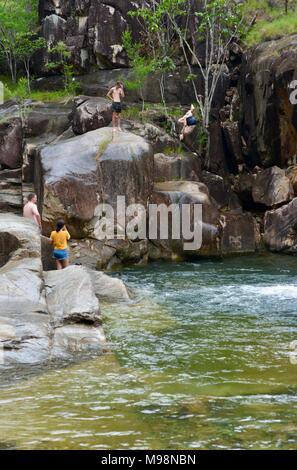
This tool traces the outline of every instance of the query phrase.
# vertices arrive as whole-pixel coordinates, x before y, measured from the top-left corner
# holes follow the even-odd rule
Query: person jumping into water
[[[109,91],[107,95],[108,98],[112,100],[112,108],[113,114],[112,118],[113,126],[113,131],[117,130],[121,132],[120,119],[120,115],[122,111],[122,106],[121,101],[125,96],[123,85],[120,81],[117,81],[114,87],[112,87]]]
[[[179,123],[183,125],[183,127],[180,136],[180,140],[183,141],[186,135],[187,135],[191,134],[194,130],[197,124],[197,120],[195,116],[195,108],[192,104],[190,109],[183,117],[178,120]]]

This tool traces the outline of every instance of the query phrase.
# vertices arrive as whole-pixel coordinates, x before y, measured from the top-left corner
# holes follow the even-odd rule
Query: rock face
[[[202,256],[217,256],[220,254],[219,239],[220,215],[218,208],[214,200],[209,197],[209,193],[207,188],[204,184],[199,182],[177,181],[171,181],[163,183],[156,183],[153,199],[154,204],[164,204],[168,206],[175,203],[179,209],[179,214],[182,220],[181,211],[182,204],[189,205],[198,204],[202,205],[202,245],[196,250],[185,250],[185,241],[191,241],[182,236],[178,241],[170,237],[169,241],[160,239],[160,235],[157,240],[150,239],[155,248],[151,257],[156,257],[156,247],[159,248],[160,252],[164,251],[165,256],[161,254],[161,257],[174,257],[174,255],[185,256],[190,256],[194,254],[199,257]],[[191,218],[193,224],[193,214]]]
[[[182,204],[202,204],[202,246],[196,250],[186,250],[184,245],[185,239],[177,240],[170,238],[169,242],[160,239],[150,240],[149,255],[152,260],[161,257],[171,260],[176,255],[184,257],[214,257],[230,255],[254,253],[259,249],[260,239],[259,229],[255,220],[251,214],[243,212],[236,196],[227,185],[223,186],[221,181],[218,181],[217,193],[213,187],[211,192],[205,184],[198,182],[173,181],[155,184],[154,203],[162,203],[166,205],[177,204],[181,207]],[[209,181],[219,176],[204,173],[204,178]],[[219,199],[222,193],[221,205],[212,197],[211,193]]]
[[[80,96],[75,99],[75,106],[72,121],[72,129],[75,134],[81,134],[107,126],[111,123],[112,117],[111,101],[101,98],[91,98]]]
[[[225,209],[232,210],[237,209],[241,210],[241,205],[238,197],[232,189],[230,184],[227,180],[220,176],[211,173],[206,171],[202,171],[201,180],[208,188],[211,197],[215,200],[218,205],[219,209]]]
[[[290,203],[279,208],[278,209],[266,212],[264,223],[264,240],[269,250],[276,252],[282,252],[290,254],[295,254],[297,251],[297,224],[296,220],[297,198],[294,198]]]
[[[222,216],[223,233],[221,243],[222,255],[229,255],[255,253],[258,248],[260,240],[260,234],[255,219],[251,214],[247,213],[237,214],[227,213]]]
[[[104,202],[115,205],[117,195],[126,196],[127,204],[136,203],[141,203],[145,205],[152,191],[153,181],[153,155],[151,146],[141,138],[129,133],[118,133],[113,139],[112,128],[104,128],[45,147],[41,150],[39,158],[39,169],[36,180],[36,186],[40,200],[45,230],[50,231],[55,225],[57,219],[64,218],[69,226],[70,231],[73,238],[82,238],[89,234],[94,234],[94,220],[97,204]]]
[[[124,66],[128,64],[128,59],[121,45],[123,32],[128,28],[132,30],[134,39],[138,39],[139,29],[137,19],[128,15],[128,11],[139,8],[139,2],[133,2],[129,0],[111,0],[107,3],[102,0],[96,0],[73,2],[69,0],[63,0],[58,3],[52,0],[42,0],[39,5],[40,17],[43,18],[42,25],[43,34],[48,43],[59,40],[64,40],[72,52],[75,65],[83,69],[87,68],[91,65],[95,65],[103,68],[109,67]]]
[[[0,123],[0,167],[4,168],[15,169],[20,167],[21,163],[23,143],[23,136],[21,120],[19,118],[15,118],[8,121],[9,122]]]
[[[260,203],[270,207],[285,203],[292,199],[294,197],[294,193],[292,185],[290,179],[286,175],[286,171],[275,166],[265,170],[258,173],[254,181],[252,192],[253,199],[255,203]]]
[[[49,344],[47,309],[45,295],[43,288],[42,269],[40,257],[40,242],[37,227],[31,222],[15,216],[6,214],[0,214],[0,244],[1,254],[0,281],[1,285],[0,300],[0,345],[2,356],[2,361],[6,365],[21,363],[31,363],[42,362],[48,358]]]
[[[290,100],[290,95],[293,91],[290,87],[291,82],[297,79],[297,35],[291,35],[278,40],[263,43],[250,50],[244,58],[244,64],[242,72],[241,97],[242,101],[242,120],[241,125],[244,138],[247,144],[247,159],[250,166],[259,165],[270,166],[277,165],[282,167],[289,161],[294,160],[297,153],[297,107]]]
[[[180,154],[167,155],[162,153],[158,153],[154,155],[154,178],[155,182],[160,182],[176,180],[176,179],[198,181],[201,171],[201,162],[199,158],[193,154],[186,155]]]

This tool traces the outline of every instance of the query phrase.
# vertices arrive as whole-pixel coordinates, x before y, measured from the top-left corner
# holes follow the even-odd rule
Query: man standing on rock
[[[112,87],[109,91],[107,95],[108,98],[112,100],[112,107],[113,115],[112,119],[113,125],[113,131],[117,130],[121,131],[120,122],[120,114],[122,111],[122,106],[121,101],[125,96],[124,92],[123,85],[120,81],[117,81],[114,87]]]
[[[33,220],[37,224],[40,229],[41,232],[42,228],[41,219],[36,203],[37,204],[37,195],[32,193],[28,195],[27,202],[24,207],[23,210],[23,216],[26,218]]]

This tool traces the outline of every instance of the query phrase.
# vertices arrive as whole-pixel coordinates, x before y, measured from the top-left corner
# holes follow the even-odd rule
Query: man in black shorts
[[[112,100],[112,107],[113,115],[112,119],[113,125],[113,131],[117,130],[121,131],[120,122],[120,114],[122,111],[122,106],[121,101],[125,96],[124,92],[123,85],[120,81],[117,81],[114,87],[112,87],[109,91],[107,95],[108,98]]]

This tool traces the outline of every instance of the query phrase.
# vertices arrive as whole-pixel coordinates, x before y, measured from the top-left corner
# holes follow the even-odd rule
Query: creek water
[[[0,392],[0,447],[20,449],[278,449],[297,449],[297,366],[294,354],[290,349],[290,343],[297,338],[297,258],[273,255],[245,257],[221,261],[205,261],[181,263],[155,263],[139,268],[129,268],[113,275],[121,278],[136,291],[135,298],[128,304],[103,306],[105,331],[108,337],[110,352],[101,357],[91,358],[82,363],[24,378],[2,385]]]

